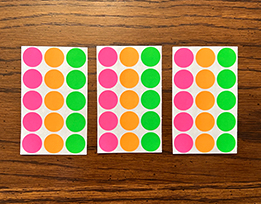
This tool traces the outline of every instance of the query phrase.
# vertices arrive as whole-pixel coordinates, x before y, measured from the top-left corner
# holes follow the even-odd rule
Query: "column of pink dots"
[[[174,140],[174,146],[179,152],[184,153],[188,152],[193,146],[193,140],[189,134],[183,133],[188,131],[192,128],[193,124],[193,118],[190,114],[186,112],[193,104],[193,98],[191,94],[187,90],[192,85],[194,80],[192,74],[189,70],[189,67],[192,63],[194,59],[193,53],[189,49],[185,48],[180,48],[182,49],[177,50],[174,56],[174,62],[179,68],[179,69],[174,76],[174,83],[176,87],[173,89],[177,88],[181,90],[174,96],[173,102],[176,108],[182,112],[175,115],[173,122],[176,129],[181,132],[181,133],[176,136]]]
[[[42,83],[42,77],[41,73],[37,69],[38,65],[42,62],[42,53],[37,48],[33,47],[29,47],[24,51],[22,58],[23,62],[28,68],[22,76],[22,81],[29,90],[23,95],[22,102],[24,106],[29,112],[25,114],[22,120],[22,125],[29,133],[23,138],[22,142],[22,146],[25,151],[29,153],[34,153],[40,150],[42,146],[42,139],[38,136],[36,132],[41,128],[42,124],[42,120],[41,116],[34,111],[41,107],[43,100],[40,94],[36,90]],[[31,144],[35,144],[32,146]]]
[[[98,77],[98,81],[100,85],[104,88],[104,91],[99,95],[98,100],[99,105],[105,110],[102,114],[98,116],[98,120],[99,126],[107,132],[103,133],[99,139],[99,145],[104,152],[110,152],[114,150],[118,145],[118,138],[114,134],[109,131],[115,129],[118,124],[118,117],[111,110],[117,106],[118,100],[117,94],[110,89],[116,85],[118,81],[118,77],[115,71],[111,67],[117,62],[118,58],[117,52],[113,48],[109,47],[105,47],[99,51],[98,56],[98,61],[104,68],[100,73]]]

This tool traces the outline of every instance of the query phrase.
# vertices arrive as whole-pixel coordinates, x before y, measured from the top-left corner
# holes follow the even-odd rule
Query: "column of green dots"
[[[161,57],[160,53],[157,48],[152,47],[148,47],[143,50],[141,55],[141,59],[143,63],[147,68],[143,72],[141,76],[141,83],[148,89],[141,95],[141,102],[143,107],[147,109],[145,113],[141,116],[141,123],[144,129],[148,130],[148,133],[144,134],[141,140],[141,144],[144,149],[151,152],[156,151],[159,147],[161,142],[159,136],[153,131],[157,129],[160,125],[161,121],[160,116],[153,110],[158,107],[161,101],[160,96],[158,92],[154,90],[160,83],[160,75],[158,71],[154,68],[159,62]]]
[[[219,73],[217,77],[217,81],[219,86],[224,90],[218,95],[217,99],[217,103],[220,109],[224,110],[217,118],[217,125],[220,130],[225,132],[219,136],[217,140],[217,145],[218,149],[222,152],[230,152],[235,148],[236,142],[235,138],[231,134],[227,133],[234,128],[236,124],[236,119],[234,115],[229,111],[235,107],[236,103],[236,95],[230,90],[236,85],[236,76],[234,72],[229,68],[234,65],[236,61],[236,53],[230,48],[224,48],[219,51],[217,58],[218,62],[223,68]]]
[[[86,97],[79,91],[84,87],[86,83],[86,77],[84,73],[77,69],[84,65],[86,61],[86,55],[81,49],[77,48],[72,48],[67,54],[66,59],[68,64],[72,67],[72,71],[70,71],[66,77],[67,85],[73,90],[66,96],[66,104],[69,109],[73,111],[66,119],[66,125],[68,129],[74,133],[69,136],[66,141],[66,147],[69,152],[74,153],[80,153],[85,147],[86,143],[84,139],[78,132],[84,129],[86,125],[86,119],[79,111],[85,107],[86,103]]]

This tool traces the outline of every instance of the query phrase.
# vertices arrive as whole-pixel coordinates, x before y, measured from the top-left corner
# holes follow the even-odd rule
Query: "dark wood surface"
[[[45,0],[41,1],[33,0],[0,0],[0,203],[93,203],[178,203],[261,203],[261,12],[261,2],[253,0],[223,0],[211,1],[131,0],[126,1],[78,0]],[[88,156],[19,156],[20,132],[21,68],[20,54],[22,45],[63,46],[89,46],[88,139]],[[172,155],[171,138],[171,66],[171,46],[203,45],[230,45],[239,47],[239,68],[238,72],[239,88],[238,127],[238,155]],[[163,154],[120,154],[100,155],[96,154],[96,54],[95,45],[163,45]]]

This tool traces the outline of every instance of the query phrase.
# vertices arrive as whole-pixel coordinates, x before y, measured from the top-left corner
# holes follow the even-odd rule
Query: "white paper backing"
[[[158,153],[162,152],[162,138],[161,134],[162,130],[162,72],[162,46],[97,46],[96,52],[97,58],[97,110],[98,114],[97,121],[97,129],[98,134],[97,141],[97,147],[98,153]],[[139,123],[138,127],[132,131],[128,131],[122,128],[119,122],[115,129],[108,131],[103,130],[99,125],[99,116],[106,111],[110,111],[116,114],[119,119],[122,114],[127,111],[131,111],[135,112],[138,116],[140,121],[143,114],[148,111],[153,111],[157,113],[160,117],[160,124],[158,128],[152,131],[148,131],[142,127],[141,123]],[[118,56],[123,49],[127,47],[131,47],[136,49],[139,54],[139,59],[136,65],[132,67],[127,67],[122,64],[118,58],[117,62],[113,66],[109,67],[105,67],[99,63],[98,56],[99,51],[105,47],[111,47],[117,52]],[[117,73],[118,77],[118,81],[116,85],[110,89],[106,89],[102,87],[99,83],[98,79],[99,73],[103,70],[108,68],[113,70]],[[134,109],[128,110],[122,107],[119,101],[120,94],[127,90],[133,90],[138,94],[139,98],[139,104]],[[143,64],[140,57],[143,50],[148,47],[153,47],[157,49],[160,53],[160,61],[156,66],[152,67],[148,67]],[[160,75],[160,83],[154,88],[147,88],[142,84],[140,79],[142,72],[149,68],[152,68],[158,71]],[[134,69],[139,75],[139,81],[137,85],[133,88],[126,88],[122,86],[119,80],[120,73],[126,69]],[[99,138],[103,133],[108,132],[115,134],[118,139],[118,146],[114,151],[110,152],[106,152],[101,149],[99,145]],[[135,151],[129,152],[122,149],[119,142],[122,135],[128,132],[134,132],[138,137],[140,142],[138,147]],[[160,96],[160,103],[156,109],[150,110],[143,107],[140,100],[143,93],[148,90],[153,90],[157,92]],[[151,152],[146,151],[141,145],[141,140],[142,136],[149,132],[153,132],[157,134],[160,138],[160,144],[159,148],[155,151]],[[99,95],[106,90],[110,90],[116,93],[118,97],[118,102],[116,106],[112,109],[108,110],[102,108],[99,104]]]
[[[238,82],[237,78],[238,62],[238,47],[227,47],[233,49],[236,54],[236,62],[231,67],[227,68],[220,66],[217,60],[217,54],[221,49],[226,47],[222,46],[214,46],[206,47],[194,46],[192,47],[173,47],[172,50],[172,142],[173,154],[184,154],[177,151],[174,145],[174,141],[175,137],[181,133],[185,133],[191,136],[193,140],[193,146],[191,150],[185,154],[230,154],[237,153],[237,118],[238,96]],[[198,87],[195,81],[196,74],[202,69],[208,69],[212,71],[215,76],[215,82],[213,86],[208,89],[202,89]],[[181,48],[186,48],[190,49],[193,53],[194,59],[192,63],[189,67],[185,68],[181,68],[175,64],[174,59],[174,55],[176,51]],[[215,125],[211,130],[207,132],[203,132],[197,129],[195,125],[195,120],[196,116],[203,112],[207,112],[213,115],[215,119]],[[210,91],[214,95],[215,99],[215,103],[213,107],[209,110],[203,111],[198,108],[195,103],[195,98],[197,94],[202,91]],[[226,90],[231,91],[236,97],[236,104],[231,110],[225,111],[219,108],[216,102],[217,97],[219,93]],[[207,68],[203,68],[197,64],[195,59],[196,53],[202,48],[210,48],[215,54],[215,61],[211,66]],[[195,140],[201,133],[208,133],[214,138],[215,142],[214,148],[209,152],[205,153],[199,152],[195,146]],[[186,70],[190,71],[193,75],[194,80],[192,85],[187,89],[179,89],[174,83],[174,74],[180,70]],[[223,112],[229,112],[233,114],[236,119],[236,123],[234,128],[230,131],[224,132],[219,129],[216,124],[216,118]],[[219,72],[224,69],[228,69],[234,72],[236,76],[236,83],[232,88],[228,89],[224,89],[219,86],[216,79]],[[176,94],[181,91],[188,91],[193,97],[193,105],[187,111],[182,111],[176,108],[174,104],[174,98]],[[193,125],[190,130],[185,132],[181,132],[175,128],[174,123],[174,119],[176,115],[181,112],[187,112],[192,116],[193,120]],[[219,136],[224,133],[228,133],[235,137],[236,143],[235,147],[232,151],[228,153],[224,153],[219,150],[216,145],[216,141]]]
[[[47,50],[53,47],[41,46],[22,46],[21,49],[21,131],[20,154],[23,155],[87,155],[87,114],[88,100],[87,96],[88,86],[88,77],[87,73],[88,61],[88,57],[87,48],[78,48],[83,50],[86,55],[86,61],[84,65],[80,68],[76,68],[70,67],[66,60],[66,55],[69,50],[76,47],[55,47],[60,49],[63,53],[65,58],[63,64],[56,68],[53,68],[47,65],[44,59],[44,55]],[[47,108],[44,103],[44,98],[46,94],[51,91],[58,91],[63,95],[64,99],[64,104],[61,109],[56,111],[52,111]],[[64,121],[64,126],[60,131],[56,132],[51,132],[45,128],[44,123],[44,119],[50,112],[57,112],[63,117]],[[34,133],[38,135],[42,140],[42,147],[38,152],[34,153],[29,153],[24,150],[22,146],[22,141],[25,136],[30,133]],[[68,108],[66,104],[66,99],[67,95],[73,91],[77,91],[83,94],[86,99],[86,103],[83,109],[79,111],[73,111]],[[65,123],[67,116],[75,112],[80,113],[85,117],[86,123],[85,127],[79,132],[72,132],[67,128]],[[42,53],[43,58],[41,63],[36,67],[30,67],[26,65],[23,61],[23,54],[25,50],[30,47],[34,47],[39,49]],[[63,73],[64,77],[64,84],[60,88],[56,89],[52,89],[47,86],[44,81],[44,77],[47,72],[52,69],[56,69]],[[66,81],[66,77],[68,73],[73,70],[78,70],[83,72],[86,77],[86,83],[81,89],[77,90],[72,89],[67,85]],[[24,107],[23,102],[23,98],[24,94],[31,90],[37,91],[42,97],[43,101],[41,106],[37,110],[31,111]],[[40,129],[34,132],[30,132],[23,127],[22,121],[24,116],[30,112],[35,112],[39,114],[42,118],[42,125]],[[61,136],[64,141],[64,145],[62,149],[59,153],[49,153],[44,147],[44,139],[51,134],[57,134]],[[42,75],[42,82],[39,87],[34,89],[30,89],[23,84],[23,76],[25,72],[30,69],[37,69]],[[66,149],[65,142],[68,137],[73,134],[77,134],[81,135],[84,139],[86,144],[84,149],[79,153],[74,154],[70,152]]]

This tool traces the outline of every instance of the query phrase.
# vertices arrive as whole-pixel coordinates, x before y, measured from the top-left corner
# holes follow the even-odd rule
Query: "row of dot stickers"
[[[208,153],[212,154],[231,153],[237,153],[237,63],[237,47],[217,47],[173,47],[173,75],[172,79],[173,95],[173,154],[191,153],[195,154]]]
[[[98,132],[97,145],[98,153],[126,153],[131,152],[135,153],[162,152],[161,133],[162,124],[161,123],[161,97],[161,71],[162,67],[161,56],[161,46],[115,46],[109,47],[97,46],[97,98],[98,102],[97,106],[98,114]]]
[[[22,69],[21,84],[21,118],[21,140],[20,155],[51,155],[55,154],[62,155],[87,155],[87,48],[57,47],[31,47],[23,46],[21,54],[21,65]]]

